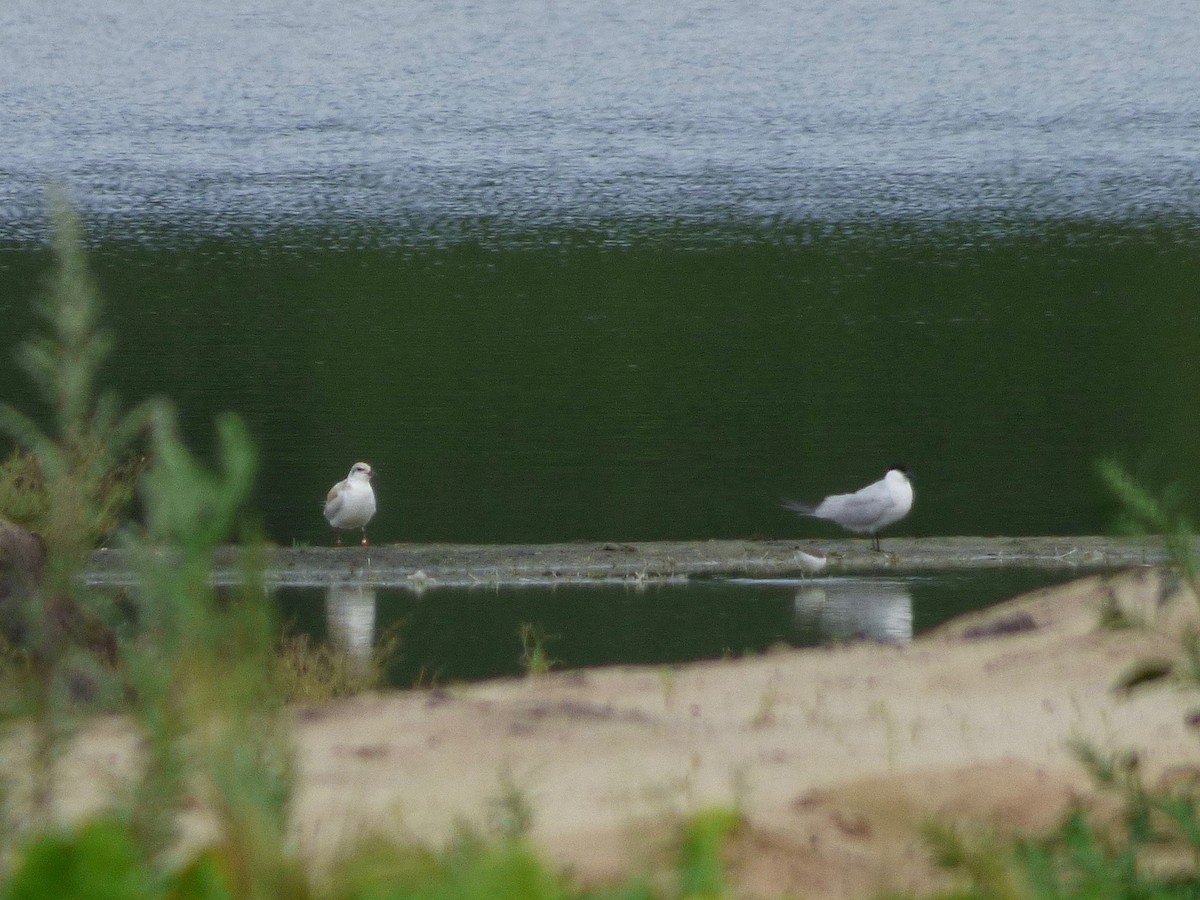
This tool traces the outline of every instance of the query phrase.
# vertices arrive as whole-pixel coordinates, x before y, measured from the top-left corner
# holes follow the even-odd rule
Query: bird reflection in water
[[[329,586],[326,596],[327,627],[331,643],[347,652],[359,665],[368,665],[372,652],[376,619],[376,587],[360,584],[334,584]]]
[[[863,639],[887,642],[905,643],[911,640],[913,631],[912,595],[908,585],[900,579],[829,579],[800,586],[794,597],[794,618],[797,626],[815,629],[824,637],[831,640]]]

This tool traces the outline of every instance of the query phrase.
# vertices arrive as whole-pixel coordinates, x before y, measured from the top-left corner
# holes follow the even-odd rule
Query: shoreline
[[[1174,659],[1180,636],[1200,621],[1199,601],[1167,569],[1098,574],[1039,590],[952,620],[903,646],[861,642],[675,665],[615,666],[413,689],[376,691],[318,706],[293,705],[289,719],[296,766],[290,835],[309,866],[319,873],[360,837],[381,834],[427,847],[440,847],[467,824],[484,832],[498,798],[516,791],[530,809],[529,839],[539,854],[583,885],[602,886],[669,870],[673,843],[687,817],[715,808],[736,810],[741,823],[724,852],[731,897],[851,900],[884,892],[921,893],[950,890],[957,881],[935,865],[919,827],[925,821],[1001,835],[1041,834],[1074,808],[1106,809],[1103,795],[1071,750],[1082,742],[1102,753],[1135,753],[1146,785],[1163,785],[1196,768],[1196,693],[1175,682],[1125,691],[1122,679],[1146,659]],[[136,769],[140,736],[122,716],[94,721],[62,760],[61,814],[74,821],[102,809]],[[184,818],[180,858],[195,852],[217,833],[209,811],[200,806]],[[1137,627],[1113,628],[1104,624],[1115,608]]]
[[[268,547],[265,554],[267,583],[277,586],[317,586],[346,581],[419,590],[437,587],[500,586],[564,583],[609,584],[666,583],[696,578],[804,578],[814,573],[802,554],[826,556],[827,564],[821,575],[973,570],[992,568],[1032,568],[1086,573],[1166,563],[1167,557],[1160,537],[971,537],[885,538],[882,552],[873,552],[867,539],[811,540],[729,540],[606,542],[500,545],[434,544],[390,544],[366,547]],[[105,548],[94,552],[84,573],[85,581],[97,585],[130,583],[134,576],[129,551]],[[240,553],[237,547],[221,548],[214,561],[214,582],[226,584],[238,581]]]

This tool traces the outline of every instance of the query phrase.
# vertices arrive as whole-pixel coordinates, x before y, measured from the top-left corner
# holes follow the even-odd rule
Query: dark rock
[[[35,591],[45,572],[47,553],[46,544],[40,535],[0,518],[0,604],[16,599],[27,597]]]
[[[20,642],[23,634],[24,603],[35,594],[45,574],[47,559],[47,546],[40,535],[0,518],[0,631],[14,642]]]
[[[1146,659],[1138,662],[1128,671],[1122,674],[1115,686],[1115,690],[1127,692],[1158,682],[1173,675],[1175,670],[1174,664],[1171,660],[1163,659]]]
[[[966,629],[963,633],[963,639],[972,640],[1003,636],[1036,630],[1037,624],[1031,615],[1027,613],[1018,613],[1013,615],[997,619],[993,621]]]
[[[114,666],[118,655],[117,639],[113,630],[69,597],[42,597],[38,608],[27,603],[37,595],[46,572],[48,552],[44,539],[38,534],[0,518],[0,632],[13,644],[27,646],[36,662],[55,658],[66,645],[73,645],[86,649],[107,666]],[[71,694],[77,697],[95,693],[83,680],[70,684]],[[36,645],[30,646],[30,617],[37,617],[40,623]]]

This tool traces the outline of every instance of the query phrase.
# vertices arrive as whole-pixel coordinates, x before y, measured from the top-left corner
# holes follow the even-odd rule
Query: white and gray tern
[[[912,508],[914,496],[912,485],[905,467],[897,465],[890,467],[883,478],[853,493],[830,495],[814,506],[785,500],[782,506],[802,515],[834,522],[852,533],[871,535],[873,550],[880,551],[878,531],[903,519]]]
[[[353,465],[347,477],[333,486],[328,493],[323,510],[325,518],[337,534],[337,545],[341,545],[340,530],[361,529],[361,545],[368,546],[365,528],[376,512],[376,499],[371,483],[374,473],[370,465],[364,462],[358,462]]]

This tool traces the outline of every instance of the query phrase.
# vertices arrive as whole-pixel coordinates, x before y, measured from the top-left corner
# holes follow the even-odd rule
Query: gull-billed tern
[[[341,544],[340,530],[361,529],[362,535],[361,542],[364,547],[368,542],[364,529],[376,512],[376,500],[371,481],[374,475],[371,466],[364,462],[357,462],[352,467],[347,477],[333,486],[328,493],[324,506],[324,517],[333,528],[338,530],[337,545]]]
[[[868,534],[873,538],[873,550],[880,551],[878,531],[899,521],[911,511],[914,495],[907,471],[904,466],[892,466],[883,478],[853,493],[830,495],[814,506],[785,500],[783,506],[800,514],[833,522],[856,534]]]

